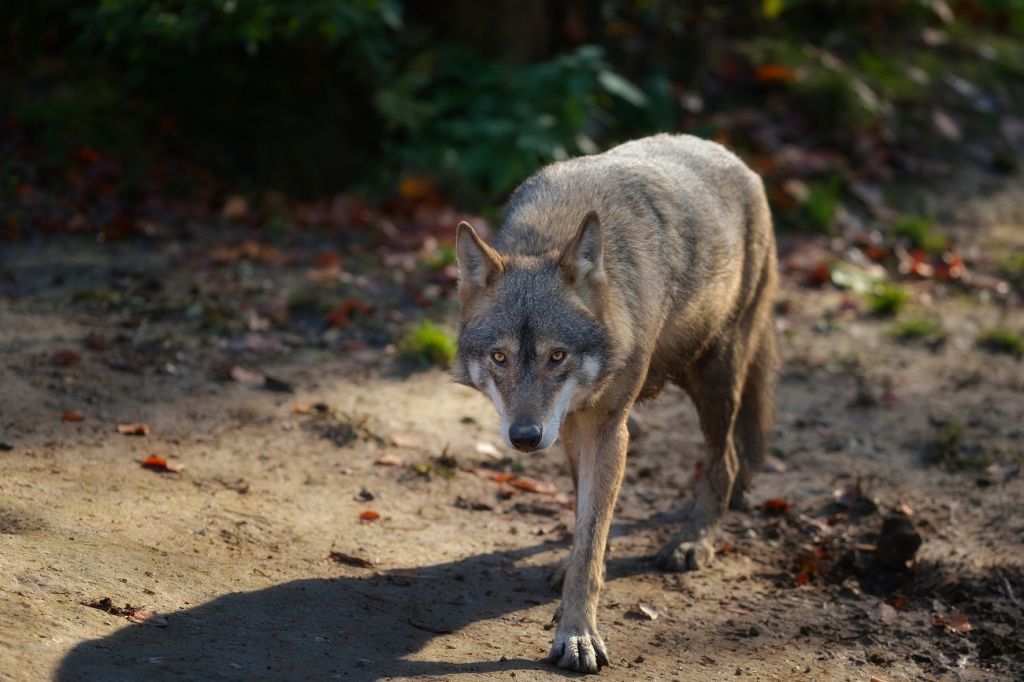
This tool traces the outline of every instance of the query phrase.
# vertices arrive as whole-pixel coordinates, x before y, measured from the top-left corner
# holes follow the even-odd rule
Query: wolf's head
[[[601,227],[596,213],[590,212],[582,221],[574,237],[561,247],[541,255],[502,254],[484,242],[468,223],[458,225],[457,250],[460,272],[461,315],[454,380],[475,388],[491,398],[500,417],[503,437],[507,443],[523,452],[546,448],[555,441],[565,415],[585,402],[601,384],[608,357],[607,330],[602,323],[607,287],[604,267]]]

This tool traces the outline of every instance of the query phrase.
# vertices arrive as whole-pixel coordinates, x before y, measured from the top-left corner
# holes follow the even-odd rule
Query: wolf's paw
[[[663,570],[671,572],[684,572],[696,570],[710,565],[714,558],[715,551],[712,543],[708,538],[690,541],[673,539],[661,549],[656,558],[656,565]]]
[[[548,582],[551,589],[557,593],[561,593],[569,562],[569,555],[560,560],[548,577]]]
[[[607,649],[595,627],[574,628],[560,625],[548,657],[549,661],[564,669],[584,673],[598,673],[601,667],[610,664]]]
[[[737,484],[734,488],[732,495],[731,495],[729,508],[734,511],[748,512],[754,508],[753,499],[748,490],[742,488]]]

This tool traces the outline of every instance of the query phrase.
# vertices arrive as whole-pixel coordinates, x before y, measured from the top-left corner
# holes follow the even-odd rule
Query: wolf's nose
[[[542,439],[542,429],[539,424],[531,422],[514,423],[509,429],[509,438],[511,442],[517,449],[526,451],[535,449]]]

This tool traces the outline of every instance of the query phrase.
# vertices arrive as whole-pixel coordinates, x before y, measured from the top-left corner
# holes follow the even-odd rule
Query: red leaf
[[[779,516],[786,514],[789,510],[790,506],[786,500],[781,498],[773,498],[764,501],[762,505],[764,512],[770,515]]]
[[[330,311],[326,314],[325,319],[330,326],[343,329],[350,323],[350,315],[354,313],[364,316],[372,315],[375,310],[374,307],[356,299],[348,298],[343,300]]]
[[[796,78],[796,72],[791,68],[778,64],[768,64],[757,68],[755,75],[756,81],[764,83],[780,83],[792,81]]]
[[[163,472],[170,472],[175,473],[182,470],[183,466],[171,463],[161,456],[155,455],[151,455],[140,461],[142,467],[156,471]]]
[[[360,520],[369,522],[374,521],[380,518],[380,515],[377,511],[367,510],[360,513],[359,518]]]
[[[68,410],[63,413],[62,417],[64,421],[71,422],[76,422],[83,421],[86,417],[81,413],[74,410]]]
[[[515,475],[510,473],[497,473],[487,476],[490,480],[495,482],[502,483],[508,482],[515,478]]]
[[[515,477],[509,480],[508,484],[518,489],[539,494],[555,494],[558,490],[553,484],[526,478]]]
[[[79,355],[74,351],[70,349],[61,349],[54,352],[51,358],[52,363],[59,366],[70,366],[78,363],[80,359]]]
[[[816,288],[822,286],[831,279],[831,274],[829,264],[823,262],[807,273],[803,283],[807,286]]]
[[[89,348],[93,350],[103,351],[111,349],[111,343],[97,334],[92,333],[87,336],[85,340],[85,345]]]
[[[320,269],[335,268],[340,267],[341,263],[341,257],[339,253],[335,251],[325,251],[316,253],[312,255],[311,260],[313,266]]]

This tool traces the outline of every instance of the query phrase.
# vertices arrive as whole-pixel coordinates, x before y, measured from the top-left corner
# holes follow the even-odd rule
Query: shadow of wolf
[[[529,607],[554,602],[555,595],[545,589],[553,564],[513,567],[509,564],[556,549],[558,545],[542,544],[516,550],[489,553],[409,571],[383,573],[370,576],[298,580],[256,591],[230,594],[168,616],[168,628],[132,626],[106,637],[81,643],[64,658],[55,677],[60,682],[104,680],[279,680],[314,679],[374,680],[397,676],[441,676],[461,673],[496,673],[517,670],[550,670],[539,651],[535,660],[502,658],[500,642],[492,651],[493,659],[462,663],[405,660],[404,656],[422,649],[435,638],[456,633],[474,622],[494,619]],[[610,560],[609,573],[617,578],[650,571],[650,563],[640,558]]]

